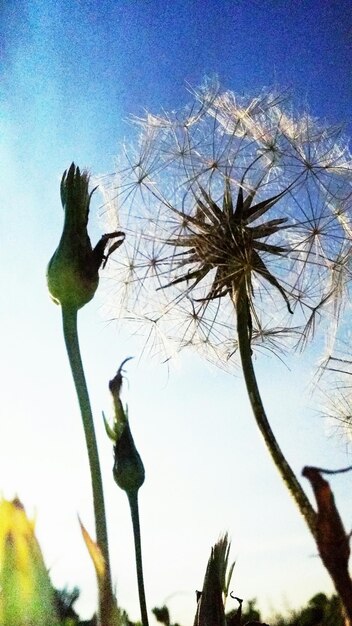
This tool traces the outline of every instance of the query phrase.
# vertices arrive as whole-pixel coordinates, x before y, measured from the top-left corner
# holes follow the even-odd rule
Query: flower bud
[[[0,586],[1,590],[0,603],[0,624],[4,626],[46,626],[50,624],[54,626],[58,624],[53,607],[54,598],[53,590],[34,531],[34,523],[27,518],[25,511],[19,500],[15,498],[12,502],[4,500],[0,501]]]
[[[127,408],[125,412],[120,397],[120,392],[122,384],[122,368],[127,358],[121,365],[115,377],[110,381],[109,386],[113,399],[115,412],[113,429],[109,427],[104,418],[106,430],[108,435],[114,442],[114,462],[113,473],[115,481],[121,489],[125,490],[127,494],[138,491],[145,479],[145,473],[142,461],[134,443],[128,420]]]
[[[103,236],[93,251],[87,229],[90,201],[95,189],[88,193],[89,177],[87,171],[82,171],[72,163],[69,169],[64,172],[61,183],[61,201],[65,214],[63,231],[58,247],[49,263],[47,274],[48,287],[51,296],[55,303],[78,310],[93,298],[98,285],[99,279],[98,271],[102,263],[124,241],[124,234],[118,231]],[[105,249],[109,239],[120,238],[110,248],[106,256]]]
[[[128,421],[126,420],[123,430],[115,445],[114,450],[115,459],[113,471],[114,478],[119,487],[127,492],[138,491],[145,479],[145,473],[143,464],[139,454],[135,446],[134,442]]]

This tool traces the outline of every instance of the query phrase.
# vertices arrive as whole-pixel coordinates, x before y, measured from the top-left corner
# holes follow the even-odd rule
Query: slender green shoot
[[[102,552],[105,562],[107,583],[111,597],[113,594],[112,589],[106,518],[102,479],[96,438],[92,413],[90,402],[80,351],[77,327],[77,309],[63,306],[62,311],[64,339],[77,395],[82,419],[85,436],[89,462],[92,487],[97,542]],[[104,620],[104,605],[100,604],[100,618],[102,626],[107,626]]]
[[[142,624],[144,626],[149,626],[145,593],[142,558],[139,512],[138,501],[138,491],[129,491],[127,493],[130,509],[133,529],[135,552],[135,556],[137,576],[139,599]]]

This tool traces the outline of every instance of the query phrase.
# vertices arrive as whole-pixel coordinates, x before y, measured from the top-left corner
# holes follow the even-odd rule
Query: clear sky
[[[57,587],[78,585],[82,591],[78,607],[83,617],[92,615],[96,601],[94,572],[79,532],[77,513],[93,534],[93,522],[88,469],[81,425],[61,336],[60,312],[48,298],[44,271],[61,235],[63,213],[59,201],[59,182],[63,171],[72,161],[96,174],[113,171],[119,143],[132,132],[126,120],[132,114],[178,108],[187,102],[186,82],[196,87],[206,75],[217,73],[224,87],[241,93],[272,85],[293,89],[298,101],[308,103],[313,114],[332,123],[343,122],[351,130],[351,10],[350,1],[304,0],[292,3],[282,0],[202,0],[87,0],[19,0],[0,7],[1,75],[1,285],[1,330],[0,489],[7,498],[18,494],[31,514],[36,511],[38,534],[53,581]],[[104,320],[104,289],[81,314],[81,343],[89,381],[104,472],[114,579],[119,601],[133,619],[139,618],[131,533],[126,496],[112,483],[112,450],[102,428],[101,409],[110,414],[108,382],[125,356],[137,357],[128,364],[125,394],[136,442],[144,461],[147,477],[141,493],[141,505],[146,584],[149,607],[168,602],[173,618],[185,626],[194,622],[195,590],[201,587],[210,547],[224,529],[232,536],[233,555],[237,560],[232,584],[235,594],[246,599],[256,597],[268,617],[270,610],[300,605],[316,592],[332,588],[306,528],[270,460],[254,424],[239,370],[233,377],[187,353],[168,369],[153,360],[139,358],[144,342],[129,336],[128,324],[119,332]],[[309,385],[316,351],[292,359],[290,372],[280,361],[264,357],[256,363],[267,409],[279,441],[298,475],[305,464],[336,467],[351,464],[344,439],[326,437],[326,425],[316,412]],[[351,519],[350,476],[334,478],[333,486],[348,529]],[[94,210],[91,215],[93,241],[100,236]]]

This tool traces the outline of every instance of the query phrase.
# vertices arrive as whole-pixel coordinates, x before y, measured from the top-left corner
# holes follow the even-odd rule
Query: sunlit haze
[[[259,92],[264,86],[293,91],[294,101],[308,107],[313,115],[332,124],[341,123],[351,132],[351,5],[345,0],[338,3],[314,0],[295,2],[156,0],[74,0],[21,0],[1,6],[2,75],[1,208],[1,317],[2,393],[0,425],[0,490],[7,499],[19,495],[29,514],[37,518],[37,534],[55,587],[78,586],[82,592],[75,608],[87,620],[96,609],[96,577],[79,529],[78,515],[93,536],[94,526],[90,481],[83,432],[62,338],[60,309],[49,298],[45,278],[46,266],[60,239],[63,217],[58,188],[62,174],[72,161],[97,177],[112,172],[123,141],[134,139],[129,116],[180,108],[191,98],[187,86],[197,87],[206,76],[217,75],[223,86],[240,94]],[[123,400],[128,404],[131,427],[146,470],[146,480],[140,494],[141,523],[148,609],[167,603],[173,620],[185,626],[193,622],[196,605],[195,590],[201,588],[211,546],[221,533],[228,530],[236,563],[231,587],[237,597],[256,598],[266,620],[275,611],[298,607],[319,591],[332,592],[332,584],[317,555],[317,549],[295,505],[273,465],[253,419],[239,367],[230,374],[187,351],[165,364],[144,350],[145,337],[130,335],[128,322],[118,325],[111,319],[113,289],[102,272],[97,297],[79,314],[81,347],[93,406],[104,480],[113,577],[119,604],[133,620],[139,619],[138,595],[133,557],[133,541],[126,495],[115,485],[112,475],[112,447],[103,428],[102,412],[112,415],[108,383],[125,357],[135,357],[126,364]],[[258,354],[255,363],[265,403],[275,434],[299,478],[304,464],[336,468],[351,464],[346,438],[331,436],[334,430],[319,414],[312,386],[313,369],[324,348],[321,344],[281,360],[269,353]],[[347,530],[352,516],[349,474],[330,478]],[[101,235],[102,197],[96,192],[92,206],[89,231],[94,244]],[[310,484],[302,478],[307,493],[311,498]]]

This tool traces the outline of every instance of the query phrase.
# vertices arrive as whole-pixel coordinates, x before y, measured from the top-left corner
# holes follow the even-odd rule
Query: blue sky
[[[83,437],[61,337],[60,312],[48,299],[44,269],[59,240],[62,222],[59,192],[60,175],[72,160],[96,174],[113,171],[121,140],[131,134],[128,116],[180,107],[188,101],[187,84],[198,86],[206,75],[218,74],[223,86],[240,93],[253,92],[269,85],[293,89],[297,101],[308,105],[315,116],[351,126],[351,4],[346,0],[337,3],[308,0],[290,4],[286,2],[153,0],[65,2],[65,0],[19,1],[15,6],[4,2],[1,8],[2,110],[0,210],[2,259],[0,270],[3,293],[1,310],[3,387],[0,418],[0,488],[8,498],[17,493],[31,512],[37,510],[38,532],[54,582],[59,586],[76,584],[83,590],[79,606],[83,616],[93,613],[95,600],[95,577],[78,530],[77,513],[92,532],[93,526]],[[125,389],[136,439],[146,465],[147,479],[141,498],[147,589],[150,607],[169,599],[173,617],[185,625],[193,622],[194,590],[201,586],[209,548],[222,530],[230,530],[236,562],[233,585],[237,595],[248,599],[256,596],[264,610],[301,603],[316,591],[332,589],[306,529],[270,461],[254,425],[239,371],[234,378],[187,354],[167,372],[160,364],[136,359],[128,364],[128,384]],[[102,292],[81,314],[83,354],[89,379],[106,484],[114,577],[120,602],[135,620],[138,616],[137,593],[132,558],[132,542],[126,499],[111,482],[111,446],[104,436],[100,410],[110,411],[107,382],[125,356],[140,354],[144,343],[104,321]],[[279,361],[266,359],[258,365],[268,411],[279,440],[298,474],[305,463],[336,466],[350,463],[343,440],[327,438],[325,425],[310,405],[309,381],[315,353],[293,360],[291,374]],[[352,510],[347,477],[333,482],[348,526]],[[98,226],[92,226],[93,239],[99,236]]]

